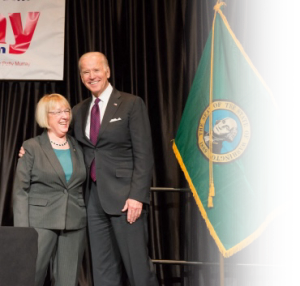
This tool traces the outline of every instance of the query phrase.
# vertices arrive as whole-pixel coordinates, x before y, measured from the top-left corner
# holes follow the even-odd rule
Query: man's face
[[[213,132],[215,136],[226,138],[226,137],[232,130],[237,128],[237,124],[235,120],[231,118],[226,118],[222,120],[216,122],[215,126],[213,128]]]
[[[110,71],[109,66],[105,65],[103,56],[100,54],[88,54],[81,59],[80,64],[80,71],[81,79],[84,85],[91,91],[94,96],[98,97],[105,90],[108,85],[108,79],[110,76]]]

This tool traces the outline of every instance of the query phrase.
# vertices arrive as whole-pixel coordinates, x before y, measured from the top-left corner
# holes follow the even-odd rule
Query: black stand
[[[37,254],[37,245],[38,235],[34,228],[12,227],[0,227],[0,284],[4,286],[33,286],[34,284],[35,270]]]

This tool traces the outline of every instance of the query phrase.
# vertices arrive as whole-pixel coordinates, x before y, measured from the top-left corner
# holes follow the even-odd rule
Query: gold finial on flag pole
[[[220,0],[218,0],[216,6],[215,4],[214,9],[216,12],[221,9],[219,8],[224,5],[226,6],[226,3],[224,2],[220,2]]]

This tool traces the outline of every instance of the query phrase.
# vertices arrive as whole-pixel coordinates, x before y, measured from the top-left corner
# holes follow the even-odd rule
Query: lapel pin
[[[117,103],[114,103],[114,106],[117,106]]]

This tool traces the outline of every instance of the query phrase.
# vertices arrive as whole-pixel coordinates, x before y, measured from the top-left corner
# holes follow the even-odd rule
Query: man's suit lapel
[[[121,104],[122,102],[121,93],[114,88],[107,105],[104,116],[102,120],[100,130],[98,136],[98,142],[105,129]]]
[[[57,174],[64,186],[67,187],[68,184],[67,184],[64,172],[62,167],[51,145],[49,138],[46,131],[45,130],[41,136],[40,142],[41,146],[41,147],[50,163]]]
[[[83,137],[88,143],[92,145],[91,141],[90,140],[86,135],[85,129],[86,129],[87,122],[89,114],[89,108],[92,101],[92,96],[89,101],[88,99],[83,106],[82,109],[82,120],[81,124]]]

